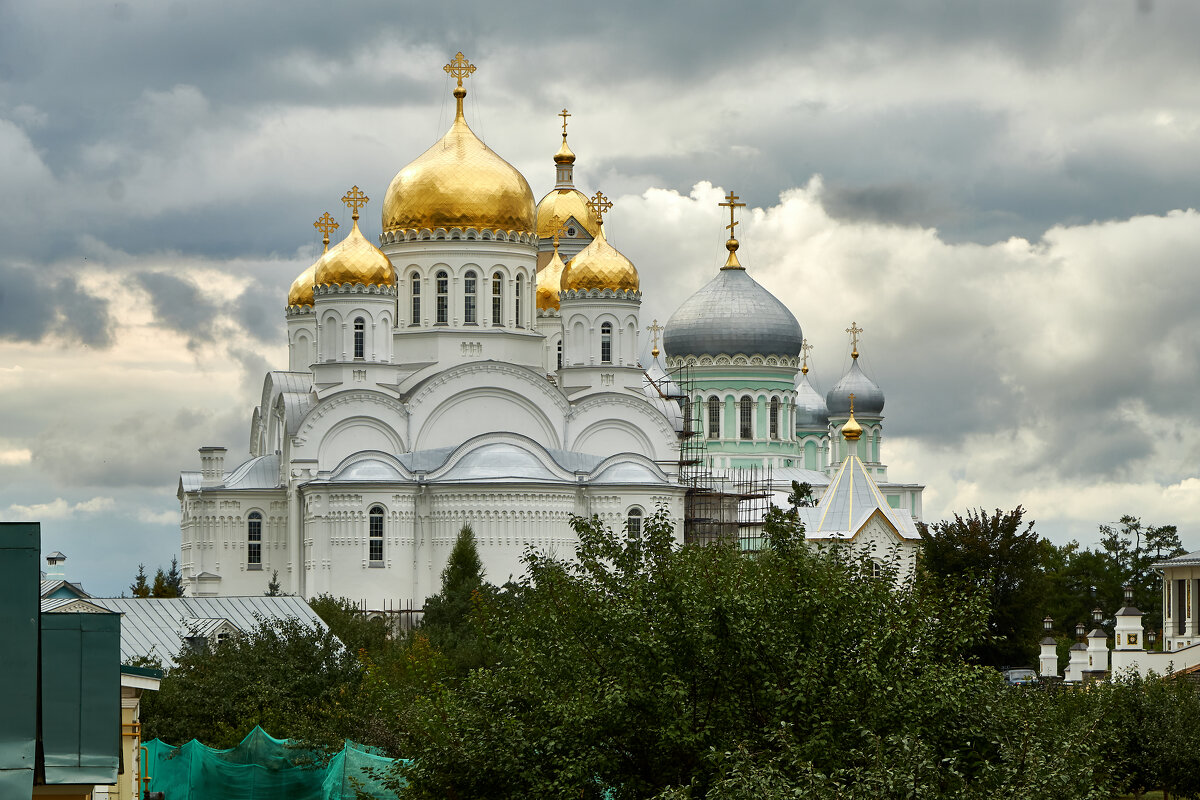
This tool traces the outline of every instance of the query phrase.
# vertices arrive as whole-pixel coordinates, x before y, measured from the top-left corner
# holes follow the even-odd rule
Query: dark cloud
[[[38,342],[51,335],[97,347],[106,347],[111,344],[114,326],[107,300],[91,295],[72,277],[55,277],[33,268],[0,264],[0,339],[17,341]]]
[[[149,294],[156,321],[164,326],[187,336],[191,347],[212,342],[215,338],[218,307],[205,297],[192,281],[164,272],[140,272],[135,275],[136,282]]]

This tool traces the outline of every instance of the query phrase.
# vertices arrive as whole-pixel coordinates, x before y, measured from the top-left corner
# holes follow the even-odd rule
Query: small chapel
[[[808,381],[808,347],[795,316],[740,265],[733,229],[737,196],[726,197],[731,216],[727,263],[710,283],[682,303],[665,326],[642,324],[639,270],[607,238],[603,217],[613,203],[576,189],[565,108],[553,188],[536,204],[528,180],[473,133],[464,115],[465,81],[477,69],[459,53],[444,69],[454,84],[455,116],[445,135],[395,174],[381,203],[381,235],[376,246],[359,230],[360,213],[371,200],[355,186],[341,198],[351,213],[350,231],[331,246],[338,224],[327,211],[314,224],[325,240],[325,252],[293,281],[285,301],[288,369],[268,372],[249,424],[249,457],[226,464],[226,446],[200,447],[200,469],[180,475],[181,571],[188,596],[261,595],[273,579],[284,593],[310,598],[327,592],[375,608],[420,603],[440,589],[440,574],[462,526],[471,525],[489,581],[501,583],[522,573],[521,556],[530,547],[570,557],[576,544],[571,517],[596,515],[613,527],[639,529],[645,517],[664,507],[682,543],[687,535],[691,496],[722,489],[741,468],[768,468],[771,492],[800,480],[813,488],[808,537],[816,542],[879,540],[882,547],[915,553],[922,486],[889,483],[881,455],[883,394],[859,366],[855,323],[852,367],[824,398]],[[650,360],[641,364],[641,336],[647,328],[655,338]],[[734,492],[734,526],[744,516]]]

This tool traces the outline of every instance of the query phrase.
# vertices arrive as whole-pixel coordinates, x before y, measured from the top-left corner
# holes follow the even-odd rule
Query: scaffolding
[[[762,523],[770,504],[772,473],[770,465],[760,466],[714,468],[712,456],[707,453],[707,442],[699,416],[702,411],[702,403],[695,395],[691,367],[685,363],[668,370],[667,377],[677,387],[684,423],[679,435],[679,457],[677,465],[680,483],[686,487],[684,510],[684,542],[688,544],[710,544],[720,542],[738,542],[743,551],[758,551],[764,547]],[[660,386],[660,394],[667,395]]]

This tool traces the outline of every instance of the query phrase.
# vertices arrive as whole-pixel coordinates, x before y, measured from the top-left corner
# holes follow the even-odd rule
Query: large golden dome
[[[345,239],[326,253],[315,265],[314,284],[321,285],[360,284],[367,286],[396,286],[395,272],[388,258],[363,236],[355,219],[352,229]]]
[[[291,285],[288,295],[287,306],[314,306],[314,294],[315,276],[317,268],[324,256],[301,273]]]
[[[556,188],[547,193],[537,205],[537,236],[543,239],[553,237],[558,224],[565,224],[569,218],[574,218],[594,239],[599,233],[600,228],[588,206],[588,199],[580,190],[573,188]]]
[[[477,138],[465,121],[462,101],[466,91],[460,87],[455,90],[457,109],[455,120],[445,136],[399,172],[390,183],[383,205],[382,226],[385,232],[456,227],[534,233],[537,219],[533,194],[524,176]]]
[[[537,272],[536,305],[537,310],[558,310],[560,306],[561,281],[564,269],[564,264],[561,259],[556,248],[549,262]]]
[[[601,225],[595,239],[566,265],[562,274],[561,287],[562,291],[606,289],[630,291],[638,290],[640,283],[637,271],[632,262],[607,242]]]

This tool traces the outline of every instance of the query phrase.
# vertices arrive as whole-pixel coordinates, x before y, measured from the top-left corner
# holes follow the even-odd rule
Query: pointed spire
[[[734,235],[734,229],[739,223],[735,218],[735,209],[747,205],[737,202],[740,198],[731,191],[725,198],[726,202],[719,203],[719,207],[729,207],[731,224],[725,226],[729,231],[729,237],[726,243],[726,247],[729,253],[727,260],[722,269],[744,269],[738,260],[736,252],[740,244]]]

